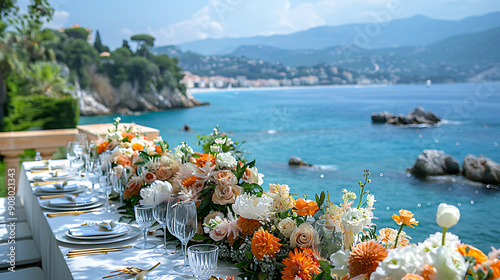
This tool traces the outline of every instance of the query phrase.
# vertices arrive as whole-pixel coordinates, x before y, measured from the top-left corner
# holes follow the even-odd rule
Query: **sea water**
[[[353,87],[305,88],[213,91],[196,94],[196,98],[203,102],[210,102],[210,106],[146,113],[136,116],[122,116],[122,122],[131,122],[159,129],[163,138],[173,147],[183,141],[194,146],[197,134],[209,134],[217,124],[235,141],[247,141],[241,147],[248,152],[246,158],[257,160],[256,165],[264,177],[264,189],[270,183],[289,184],[292,193],[314,199],[314,194],[328,189],[332,202],[341,203],[342,188],[357,192],[364,169],[370,169],[372,182],[366,187],[376,198],[374,213],[378,229],[385,227],[399,228],[391,217],[401,209],[411,210],[419,224],[415,229],[404,228],[414,243],[422,241],[431,234],[441,230],[435,221],[435,214],[439,203],[443,202],[457,206],[461,212],[461,221],[449,231],[460,236],[461,240],[488,252],[491,246],[500,247],[500,191],[466,183],[459,177],[454,180],[421,181],[407,172],[424,149],[438,149],[450,154],[461,162],[467,154],[484,155],[500,163],[500,83],[467,84],[433,85],[429,88],[424,85],[408,85]],[[430,110],[445,120],[439,126],[410,126],[404,127],[385,124],[372,124],[370,113],[386,111],[406,114],[418,106]],[[80,124],[111,122],[115,115],[80,118]],[[287,163],[291,155],[300,157],[314,166],[310,167],[290,167]],[[181,129],[186,123],[194,131],[186,132]]]

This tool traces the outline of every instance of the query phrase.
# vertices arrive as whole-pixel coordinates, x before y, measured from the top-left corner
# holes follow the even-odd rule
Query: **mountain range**
[[[386,48],[409,46],[423,46],[438,42],[446,38],[461,34],[480,32],[500,26],[500,12],[495,12],[484,15],[470,17],[460,20],[448,20],[434,19],[419,15],[407,18],[383,22],[373,22],[335,26],[321,26],[302,31],[284,35],[260,36],[237,38],[212,38],[184,43],[178,45],[185,51],[191,51],[206,55],[220,55],[232,53],[241,46],[250,45],[257,45],[292,50],[319,50],[334,46],[353,45],[363,49]],[[160,53],[161,46],[155,49]]]

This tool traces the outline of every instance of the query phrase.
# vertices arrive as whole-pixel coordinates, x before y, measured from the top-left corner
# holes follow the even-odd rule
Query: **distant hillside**
[[[495,28],[490,30],[469,34],[463,34],[451,37],[425,47],[407,47],[372,49],[350,49],[351,54],[347,54],[342,47],[331,47],[320,50],[289,50],[260,45],[256,46],[241,46],[229,55],[234,56],[242,56],[252,59],[256,59],[266,61],[272,63],[279,62],[285,65],[294,66],[312,66],[321,63],[348,64],[350,59],[359,60],[364,57],[368,58],[380,56],[385,57],[390,60],[395,56],[411,59],[418,59],[422,62],[445,62],[454,63],[460,65],[468,65],[500,62],[500,28]]]
[[[357,47],[368,48],[381,48],[407,46],[423,46],[435,43],[449,37],[461,34],[479,32],[500,26],[500,11],[488,14],[454,21],[433,19],[423,16],[416,16],[409,18],[395,20],[380,24],[380,34],[368,37],[368,42]],[[207,55],[232,53],[239,47],[245,45],[263,45],[271,47],[293,50],[309,49],[318,50],[333,46],[339,46],[349,44],[355,44],[355,38],[359,38],[366,28],[370,28],[374,23],[362,23],[337,26],[324,26],[285,35],[261,36],[238,38],[205,39],[179,44],[183,50],[196,52]]]

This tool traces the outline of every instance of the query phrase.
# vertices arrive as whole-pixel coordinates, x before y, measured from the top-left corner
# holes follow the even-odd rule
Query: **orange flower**
[[[490,266],[490,267],[493,271],[493,273],[494,279],[498,279],[499,276],[500,278],[500,260],[496,259],[495,259],[493,263]]]
[[[191,162],[199,167],[203,167],[208,163],[210,163],[210,167],[211,166],[215,165],[215,158],[213,155],[206,153],[202,155],[198,154],[200,153],[194,153],[201,156],[197,157],[191,157],[190,160]]]
[[[96,150],[98,154],[102,153],[107,150],[106,149],[106,148],[109,143],[109,141],[106,141],[104,142],[99,145],[98,145]]]
[[[263,259],[265,255],[269,257],[273,257],[279,251],[282,244],[279,243],[280,239],[274,236],[266,230],[261,227],[254,235],[252,239],[251,246],[253,255],[258,259]]]
[[[161,146],[157,145],[155,146],[155,150],[158,154],[162,154],[163,150],[162,152]]]
[[[316,202],[311,200],[306,200],[302,198],[296,200],[295,206],[293,210],[292,211],[297,213],[299,216],[313,215],[319,208]]]
[[[424,280],[428,280],[435,279],[436,271],[436,269],[432,266],[428,264],[425,264],[424,267],[424,271],[423,269],[422,275],[424,279]]]
[[[135,151],[142,151],[144,147],[140,144],[136,143],[132,145],[132,149]]]
[[[470,256],[475,258],[477,264],[481,264],[487,260],[487,257],[483,252],[476,248],[472,246],[464,244],[460,244],[457,249],[460,254],[464,256]],[[468,254],[467,252],[467,248],[469,248]]]
[[[126,156],[125,155],[121,155],[116,157],[116,163],[123,166],[131,166],[132,164],[131,160]]]
[[[195,176],[191,176],[187,178],[182,181],[182,185],[186,187],[190,187],[191,186],[199,180],[201,180],[201,178]]]
[[[313,279],[314,276],[320,273],[320,266],[318,260],[314,258],[311,248],[302,249],[296,248],[294,250],[289,252],[289,257],[283,260],[285,267],[282,272],[282,279],[287,280],[292,280],[297,278],[308,280]]]
[[[128,141],[131,141],[134,137],[135,139],[136,135],[132,133],[128,132],[123,132],[122,135],[123,138],[127,138],[128,136]]]
[[[401,280],[424,280],[424,278],[422,276],[410,273],[406,274]]]
[[[378,266],[379,262],[386,258],[389,252],[378,242],[370,239],[370,241],[359,243],[353,249],[350,254],[348,263],[348,267],[351,277],[354,277],[363,274],[367,274],[367,278],[369,279],[371,274],[375,271]]]
[[[410,211],[401,209],[399,212],[399,216],[395,214],[392,217],[395,222],[399,225],[403,224],[410,227],[414,228],[413,224],[414,225],[418,225],[418,221],[417,221],[413,218],[414,214]]]
[[[247,219],[240,216],[238,219],[237,224],[238,226],[241,230],[241,236],[244,237],[251,234],[257,229],[260,227],[260,221],[252,219]]]
[[[135,177],[131,178],[126,187],[123,193],[123,198],[125,199],[129,199],[133,196],[135,195],[139,195],[142,185],[144,182],[143,178],[141,177]]]

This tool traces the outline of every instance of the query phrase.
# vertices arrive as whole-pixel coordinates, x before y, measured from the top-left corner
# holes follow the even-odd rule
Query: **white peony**
[[[416,246],[412,245],[402,248],[398,248],[391,250],[386,258],[380,263],[375,272],[371,274],[370,280],[380,280],[389,277],[393,279],[401,279],[408,273],[420,274],[423,271],[424,263],[423,257],[419,254]]]
[[[277,226],[278,230],[286,237],[289,238],[292,234],[296,227],[296,221],[289,217],[287,217],[279,222]]]
[[[351,232],[355,234],[360,232],[364,228],[371,224],[371,216],[368,210],[363,208],[359,209],[355,208],[347,208],[343,215],[342,214],[341,223],[342,227],[344,227],[346,231]]]
[[[273,201],[273,199],[265,194],[260,197],[258,197],[255,195],[244,194],[240,194],[236,199],[232,207],[233,211],[238,215],[244,218],[249,219],[259,219],[266,218],[269,214],[269,207]]]
[[[216,158],[216,162],[217,166],[222,167],[232,167],[236,165],[237,163],[236,159],[231,155],[232,154],[228,152],[226,153],[219,153]]]
[[[346,269],[348,264],[348,254],[346,254],[346,252],[342,250],[339,250],[331,255],[330,258],[331,263],[335,266],[336,269]]]
[[[463,257],[456,249],[452,249],[448,247],[444,246],[440,246],[436,251],[427,253],[432,256],[432,260],[429,264],[435,267],[437,271],[436,274],[435,279],[439,279],[460,280],[464,279],[467,270],[467,266]]]
[[[460,212],[458,208],[452,205],[449,205],[445,203],[441,203],[438,207],[436,215],[436,221],[439,226],[445,228],[449,228],[457,224],[460,219]]]
[[[442,245],[442,233],[440,232],[436,232],[435,234],[431,234],[425,241],[419,244],[419,249],[424,252],[427,252],[432,251],[436,249]],[[457,250],[458,245],[462,244],[458,236],[453,234],[447,231],[446,236],[446,244],[445,246],[453,250]]]
[[[169,182],[165,181],[156,181],[152,183],[150,187],[146,187],[141,189],[140,191],[140,195],[142,199],[141,201],[140,199],[140,204],[147,205],[151,204],[151,206],[154,202],[154,195],[157,193],[172,193],[173,189],[172,185]]]

